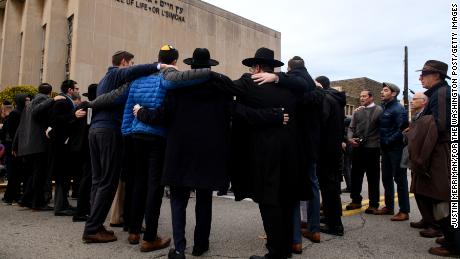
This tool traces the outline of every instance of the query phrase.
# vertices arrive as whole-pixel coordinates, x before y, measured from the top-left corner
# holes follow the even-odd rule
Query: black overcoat
[[[232,99],[217,88],[215,79],[199,85],[169,91],[165,103],[165,125],[168,129],[167,143],[162,184],[172,186],[183,186],[216,190],[220,190],[225,187],[228,181],[227,170],[230,117],[229,116],[228,102]]]
[[[254,83],[250,74],[245,74],[238,80],[228,83],[228,87],[238,96],[236,101],[253,108],[284,108],[285,112],[290,114],[290,121],[287,125],[257,126],[250,126],[241,121],[232,120],[232,135],[231,142],[232,146],[231,165],[231,180],[236,199],[250,198],[259,203],[278,206],[287,201],[302,200],[308,198],[311,190],[308,180],[307,172],[303,166],[303,161],[299,138],[299,130],[296,120],[296,113],[301,97],[290,90],[271,83],[260,86]]]

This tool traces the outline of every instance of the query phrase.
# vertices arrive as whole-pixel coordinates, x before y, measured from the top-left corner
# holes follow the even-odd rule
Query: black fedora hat
[[[428,73],[438,73],[445,76],[449,79],[451,79],[447,74],[448,69],[448,65],[445,63],[440,61],[434,60],[429,60],[427,61],[426,61],[423,68],[419,70],[415,71],[418,72],[420,72],[420,70],[423,74],[424,72]]]
[[[203,67],[218,66],[219,62],[215,60],[210,58],[210,53],[208,49],[206,48],[196,48],[193,53],[193,57],[184,59],[183,62],[188,65]]]
[[[95,99],[97,94],[96,95],[97,89],[98,84],[92,84],[88,86],[88,90],[87,92],[82,94],[83,96],[87,97],[90,101]]]
[[[251,67],[256,64],[265,64],[274,67],[280,67],[284,65],[284,63],[278,60],[274,59],[274,51],[270,49],[263,47],[257,50],[253,58],[249,58],[242,60],[242,64],[246,66]]]

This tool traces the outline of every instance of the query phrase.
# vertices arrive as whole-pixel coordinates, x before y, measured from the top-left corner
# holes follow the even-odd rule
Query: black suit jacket
[[[74,107],[73,102],[67,96],[66,99],[57,101],[55,102],[50,110],[49,119],[50,117],[50,125],[49,125],[52,129],[49,133],[52,145],[62,145],[67,144],[69,138],[71,134],[72,126],[76,119],[74,112]]]

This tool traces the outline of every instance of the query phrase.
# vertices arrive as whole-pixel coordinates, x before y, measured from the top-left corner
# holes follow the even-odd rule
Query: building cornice
[[[281,32],[275,30],[265,26],[257,23],[245,18],[223,9],[203,1],[199,0],[178,0],[190,5],[196,7],[213,14],[227,19],[234,22],[248,27],[266,34],[270,34],[277,38],[281,39]]]

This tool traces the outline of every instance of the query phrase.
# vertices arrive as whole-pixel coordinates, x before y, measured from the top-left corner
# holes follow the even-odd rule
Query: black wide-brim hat
[[[253,58],[247,58],[242,61],[242,64],[246,66],[251,67],[254,65],[259,64],[264,64],[268,65],[272,67],[280,67],[284,65],[284,63],[278,60],[274,59],[274,51],[270,49],[263,47],[257,50]]]
[[[447,74],[448,69],[448,65],[445,63],[440,61],[434,60],[429,60],[427,61],[426,61],[423,68],[415,72],[433,72],[438,73],[443,75],[449,79],[451,79]]]
[[[193,53],[193,57],[184,59],[183,62],[188,65],[204,67],[216,66],[220,63],[219,62],[215,60],[210,58],[210,53],[208,49],[206,48],[196,48]]]

